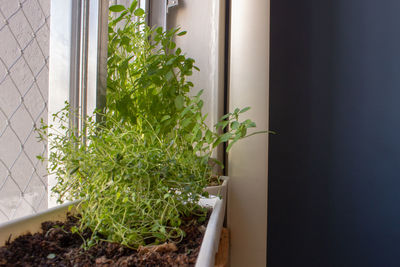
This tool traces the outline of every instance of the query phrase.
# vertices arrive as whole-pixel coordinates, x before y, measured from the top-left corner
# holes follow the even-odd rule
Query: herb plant
[[[205,210],[198,205],[199,198],[205,194],[204,189],[212,175],[209,163],[213,149],[220,144],[229,141],[228,151],[236,141],[248,136],[247,129],[257,126],[251,120],[239,121],[239,115],[250,108],[239,109],[227,114],[211,130],[205,123],[206,116],[201,113],[202,105],[201,92],[194,96],[188,95],[193,84],[187,79],[196,68],[193,59],[186,57],[173,41],[175,37],[186,34],[178,29],[164,31],[160,28],[149,28],[144,22],[144,11],[137,7],[137,1],[127,8],[120,5],[111,6],[110,11],[118,14],[110,18],[109,27],[107,105],[105,110],[97,113],[103,117],[102,123],[96,121],[94,117],[87,117],[86,122],[85,136],[69,126],[70,118],[76,115],[68,106],[53,116],[53,120],[61,126],[56,129],[53,125],[42,125],[38,131],[40,138],[48,140],[50,148],[49,161],[49,172],[55,174],[58,184],[51,190],[59,196],[59,201],[81,199],[78,209],[81,215],[81,231],[85,228],[90,228],[93,234],[87,244],[102,240],[121,243],[131,247],[168,241],[178,242],[185,233],[181,230],[182,218],[194,215],[204,219]]]

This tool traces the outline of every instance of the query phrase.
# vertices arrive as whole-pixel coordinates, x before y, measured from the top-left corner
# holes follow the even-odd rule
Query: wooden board
[[[226,228],[222,228],[222,229],[218,251],[215,257],[215,267],[226,267],[228,266],[229,256],[229,230]]]

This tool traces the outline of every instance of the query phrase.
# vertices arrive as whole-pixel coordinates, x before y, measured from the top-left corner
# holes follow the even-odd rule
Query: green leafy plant
[[[207,170],[206,165],[201,163],[201,159],[192,153],[189,149],[176,145],[172,142],[168,143],[163,142],[153,133],[137,132],[136,127],[131,124],[115,120],[110,114],[103,114],[107,120],[103,126],[95,123],[93,118],[88,118],[87,124],[87,144],[83,144],[83,135],[76,136],[73,128],[67,127],[71,114],[68,106],[53,117],[55,121],[65,126],[63,133],[46,133],[47,126],[43,126],[39,132],[43,138],[48,135],[51,148],[49,158],[51,171],[55,173],[59,183],[52,189],[59,197],[60,202],[67,200],[81,199],[78,209],[82,216],[81,223],[82,230],[88,227],[93,231],[92,239],[96,241],[100,236],[105,240],[112,242],[119,242],[125,245],[134,247],[150,243],[159,243],[168,240],[179,240],[184,234],[179,227],[181,223],[181,217],[196,214],[201,217],[205,215],[204,210],[198,207],[197,202],[206,183],[202,177]]]
[[[153,29],[147,26],[145,22],[142,9],[136,9],[136,1],[128,8],[118,5],[110,7],[110,10],[120,12],[115,18],[110,20],[109,26],[108,65],[108,78],[107,107],[120,119],[131,122],[139,127],[146,127],[150,124],[155,126],[154,130],[161,135],[167,135],[176,124],[179,118],[179,113],[190,101],[188,94],[193,84],[186,78],[191,75],[194,67],[194,60],[185,56],[179,48],[174,51],[176,45],[173,41],[174,36],[182,36],[186,32],[175,29],[165,31],[160,27]]]
[[[181,230],[182,218],[194,215],[198,218],[204,218],[206,211],[197,204],[201,196],[207,195],[204,191],[212,174],[209,163],[213,149],[222,143],[229,142],[227,150],[238,140],[253,135],[246,133],[248,129],[257,126],[251,120],[239,121],[239,116],[250,108],[237,109],[227,114],[211,130],[205,123],[206,115],[202,114],[201,90],[196,96],[190,96],[189,92],[193,84],[187,79],[196,68],[193,59],[187,58],[172,40],[186,33],[176,29],[164,31],[160,28],[153,29],[144,24],[144,13],[135,0],[129,8],[119,5],[111,6],[110,10],[118,15],[110,16],[109,28],[107,108],[97,114],[104,118],[100,124],[92,117],[87,117],[84,131],[80,132],[70,126],[71,117],[77,114],[66,104],[65,108],[53,116],[54,125],[42,125],[38,131],[40,139],[45,139],[50,145],[49,172],[55,174],[58,183],[52,190],[61,201],[81,199],[78,209],[82,217],[80,231],[89,227],[93,234],[86,244],[90,245],[99,240],[118,242],[131,247],[161,243],[169,240],[177,242],[186,234]]]

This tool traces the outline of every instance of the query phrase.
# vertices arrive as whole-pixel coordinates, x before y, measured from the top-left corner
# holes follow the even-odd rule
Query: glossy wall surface
[[[271,136],[269,150],[268,267],[291,266],[375,266],[399,266],[398,253],[400,249],[400,179],[399,175],[400,165],[400,22],[398,14],[400,2],[396,0],[306,0],[302,1],[272,0],[271,5],[271,62],[270,95],[270,129],[279,133]]]
[[[268,134],[260,134],[241,140],[233,146],[228,155],[228,174],[230,178],[228,193],[228,202],[227,221],[230,232],[230,267],[266,267],[267,207]],[[248,1],[231,1],[229,71],[229,109],[232,113],[235,108],[252,107],[249,111],[243,114],[242,120],[250,118],[257,123],[257,130],[268,130],[269,76],[269,1],[261,0],[250,0]]]

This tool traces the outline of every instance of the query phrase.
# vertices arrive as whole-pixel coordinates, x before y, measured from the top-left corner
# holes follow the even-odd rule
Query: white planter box
[[[225,214],[227,189],[229,177],[223,177],[224,183],[220,186],[207,187],[206,191],[210,193],[210,198],[200,200],[201,205],[211,206],[213,210],[210,217],[196,263],[196,267],[214,267],[215,255],[218,249],[219,241]],[[30,232],[31,233],[39,232],[41,229],[41,223],[47,221],[61,221],[65,220],[69,207],[77,203],[77,201],[75,202],[67,203],[37,214],[28,216],[0,224],[0,246],[3,246],[9,240],[11,241],[19,236]]]

